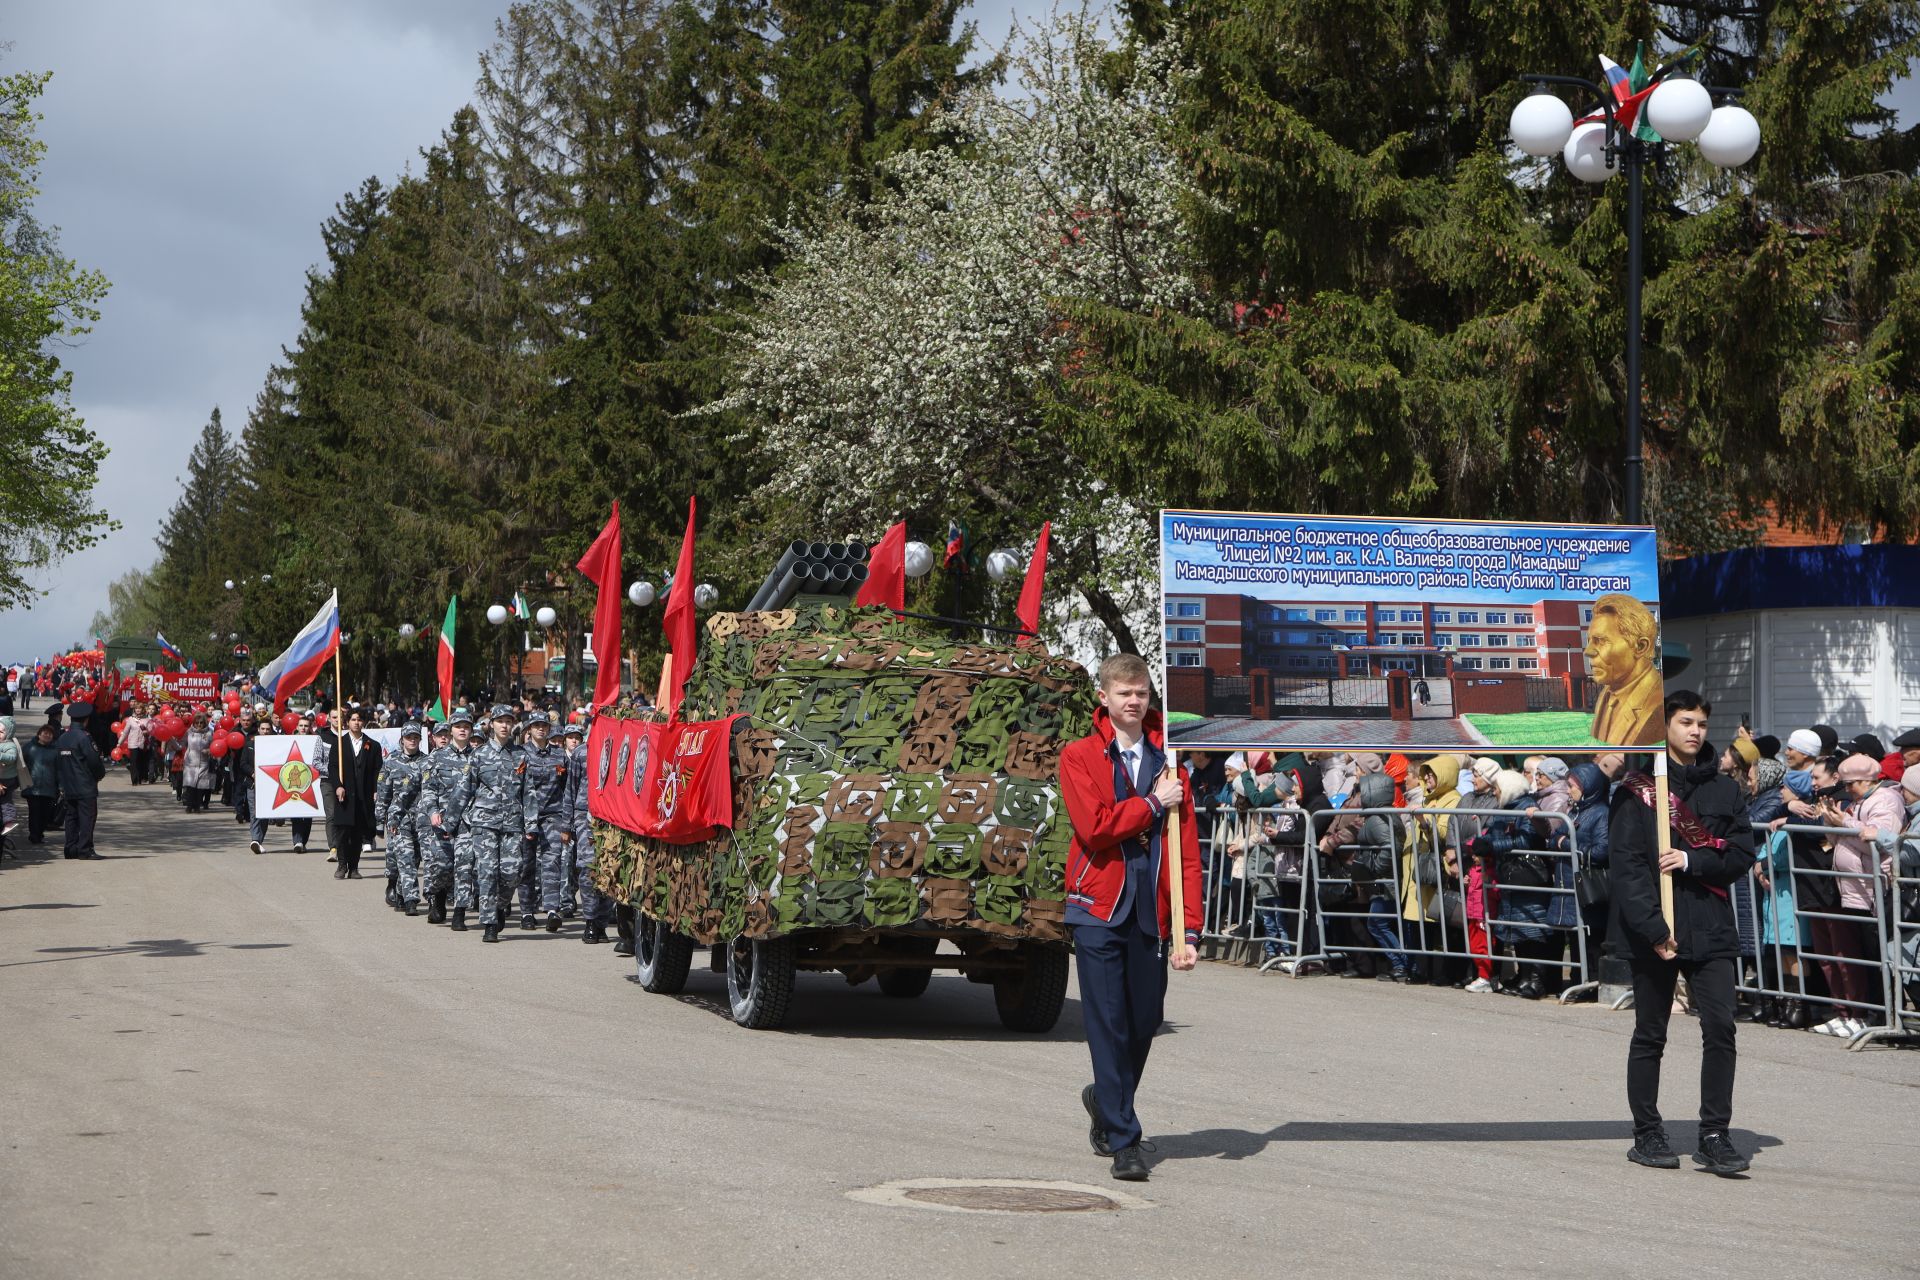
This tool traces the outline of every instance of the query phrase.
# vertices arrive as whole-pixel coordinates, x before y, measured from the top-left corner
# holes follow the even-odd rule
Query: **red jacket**
[[[1069,900],[1102,920],[1110,920],[1125,881],[1123,841],[1145,835],[1161,815],[1148,795],[1116,800],[1113,758],[1108,749],[1115,735],[1104,707],[1094,711],[1094,732],[1063,747],[1060,758],[1060,779],[1073,834],[1064,875]],[[1204,920],[1199,853],[1190,781],[1184,766],[1179,773],[1186,788],[1180,804],[1180,861],[1184,887],[1185,931],[1189,940],[1196,939]],[[1161,937],[1171,937],[1171,881],[1167,859],[1162,858],[1158,875],[1157,913]],[[1164,733],[1159,712],[1150,710],[1143,726],[1147,741],[1164,752]]]

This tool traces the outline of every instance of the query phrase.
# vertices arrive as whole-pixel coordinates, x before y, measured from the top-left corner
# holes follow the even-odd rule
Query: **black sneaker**
[[[1113,1179],[1134,1182],[1143,1182],[1149,1179],[1149,1170],[1139,1146],[1133,1145],[1114,1152],[1111,1173]]]
[[[1098,1113],[1094,1084],[1089,1084],[1083,1088],[1081,1095],[1083,1106],[1090,1119],[1089,1140],[1094,1152],[1101,1157],[1111,1157],[1115,1154],[1111,1149]]]
[[[1750,1167],[1750,1160],[1738,1152],[1731,1142],[1729,1136],[1724,1131],[1711,1131],[1700,1134],[1699,1147],[1692,1157],[1695,1164],[1707,1171],[1718,1175],[1725,1176],[1746,1172]]]
[[[1657,1131],[1636,1138],[1635,1143],[1628,1153],[1628,1160],[1649,1168],[1666,1169],[1678,1169],[1680,1163],[1676,1154],[1672,1151],[1664,1131]]]

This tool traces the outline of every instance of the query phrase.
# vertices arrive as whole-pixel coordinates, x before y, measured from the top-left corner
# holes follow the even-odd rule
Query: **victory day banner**
[[[1657,744],[1663,732],[1656,535],[1651,527],[1496,523],[1167,510],[1162,513],[1161,546],[1166,703],[1170,737],[1178,747],[1471,751],[1506,749],[1574,751]]]
[[[254,737],[254,815],[261,820],[285,818],[320,818],[325,816],[320,795],[324,780],[318,777],[314,765],[318,735],[261,735]]]
[[[185,703],[207,703],[216,699],[220,692],[220,677],[216,672],[141,672],[134,676],[134,700],[159,705]]]
[[[717,828],[732,826],[731,761],[731,730],[735,717],[706,722],[655,722],[624,720],[603,716],[594,720],[588,743],[589,812],[595,817],[633,833],[680,844],[698,843],[711,837]]]

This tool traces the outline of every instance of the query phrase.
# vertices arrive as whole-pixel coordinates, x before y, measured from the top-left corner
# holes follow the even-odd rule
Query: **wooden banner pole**
[[[1164,841],[1165,855],[1170,876],[1170,891],[1171,903],[1170,922],[1172,955],[1182,955],[1185,949],[1185,897],[1181,842],[1181,804],[1177,800],[1167,811]],[[1167,754],[1166,776],[1178,782],[1179,774],[1176,751],[1169,746]]]
[[[1656,846],[1658,856],[1662,859],[1671,850],[1670,809],[1667,753],[1664,743],[1654,759]],[[1660,875],[1660,902],[1662,915],[1670,934],[1674,936],[1674,891],[1672,874],[1662,868]]]

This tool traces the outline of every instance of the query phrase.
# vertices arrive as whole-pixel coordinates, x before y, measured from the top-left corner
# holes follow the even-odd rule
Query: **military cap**
[[[562,736],[572,735],[585,737],[586,732],[585,727],[577,722],[570,722],[562,726]]]
[[[409,721],[403,727],[401,733],[402,737],[412,736],[417,737],[424,733],[424,726],[416,721]]]
[[[1920,727],[1908,731],[1895,738],[1892,744],[1894,748],[1905,750],[1920,749]]]
[[[430,733],[435,736],[443,736],[449,733],[450,725],[444,721],[435,723],[431,726]]]
[[[548,714],[542,710],[534,710],[527,714],[525,722],[528,726],[537,725],[547,725],[551,723]]]
[[[494,704],[489,711],[488,721],[503,719],[517,720],[518,716],[514,708],[507,704]]]
[[[93,707],[90,702],[78,701],[67,705],[67,716],[73,720],[80,720],[89,717],[93,711]]]
[[[463,706],[454,709],[450,715],[448,721],[449,726],[464,723],[470,726],[474,723],[474,716],[471,710]]]

